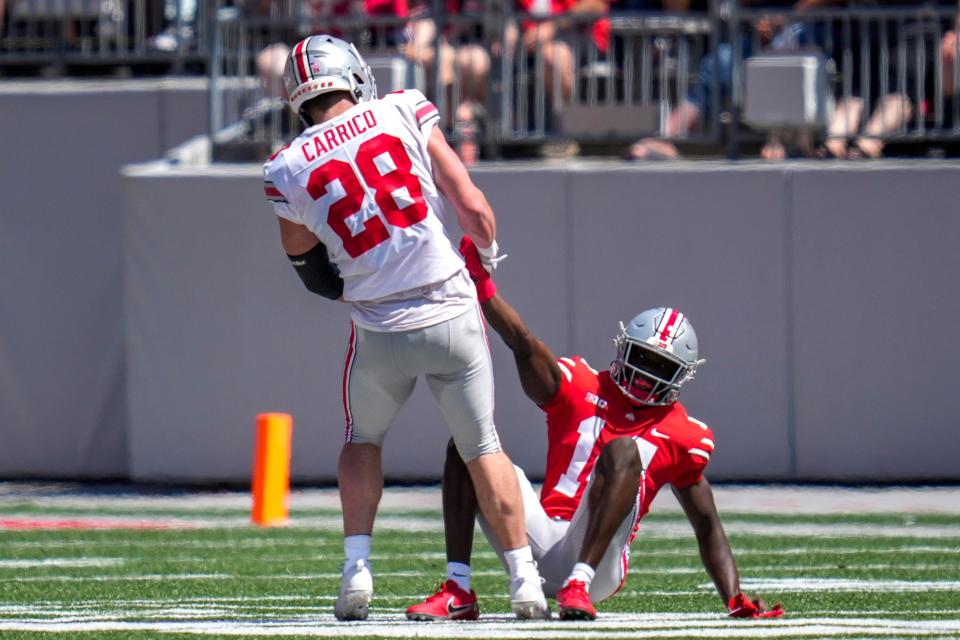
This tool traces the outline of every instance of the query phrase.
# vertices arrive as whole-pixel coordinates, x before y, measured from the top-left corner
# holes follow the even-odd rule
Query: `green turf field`
[[[788,614],[781,620],[746,621],[725,619],[723,608],[700,565],[690,527],[679,513],[650,514],[634,544],[629,580],[620,595],[600,605],[597,622],[518,623],[508,613],[505,576],[481,535],[475,543],[474,570],[483,616],[479,623],[414,623],[404,620],[403,608],[435,590],[445,570],[439,511],[432,508],[384,507],[374,541],[375,597],[369,622],[340,624],[331,616],[342,554],[338,510],[331,508],[293,509],[290,527],[261,529],[247,525],[248,510],[238,506],[176,507],[176,501],[101,504],[94,498],[63,503],[6,497],[0,500],[0,639],[37,638],[54,634],[66,638],[278,637],[645,638],[813,638],[960,637],[960,515],[801,515],[724,513],[724,520],[740,567],[744,590],[783,602]],[[84,529],[122,525],[162,529]]]

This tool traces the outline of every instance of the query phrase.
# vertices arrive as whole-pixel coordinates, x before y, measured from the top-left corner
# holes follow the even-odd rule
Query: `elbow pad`
[[[344,284],[337,267],[330,262],[325,246],[321,241],[314,248],[303,254],[294,256],[287,254],[290,261],[298,275],[308,290],[312,292],[332,300],[336,300],[340,298],[343,292]]]

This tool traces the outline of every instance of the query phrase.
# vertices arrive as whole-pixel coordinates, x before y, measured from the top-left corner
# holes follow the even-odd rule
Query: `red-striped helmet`
[[[324,93],[335,91],[347,91],[354,102],[373,100],[377,97],[376,83],[370,67],[352,44],[330,35],[315,35],[298,42],[290,52],[283,74],[283,81],[289,97],[288,102],[292,110],[299,115],[303,103]]]
[[[675,309],[660,307],[642,312],[629,321],[626,327],[620,322],[620,331],[615,341],[617,348],[616,358],[611,365],[610,373],[613,380],[628,398],[638,404],[656,406],[670,405],[677,400],[681,386],[693,378],[697,367],[705,361],[699,358],[697,337],[686,316]]]

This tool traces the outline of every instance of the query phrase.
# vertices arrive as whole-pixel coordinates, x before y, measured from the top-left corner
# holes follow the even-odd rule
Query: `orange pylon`
[[[284,413],[264,413],[256,416],[256,426],[253,476],[252,485],[253,503],[251,519],[256,524],[262,526],[276,526],[286,524],[288,518],[289,476],[292,430],[292,416]]]

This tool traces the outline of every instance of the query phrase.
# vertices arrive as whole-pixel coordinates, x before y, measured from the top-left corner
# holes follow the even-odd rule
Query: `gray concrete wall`
[[[563,164],[488,165],[474,173],[498,213],[500,239],[511,257],[497,274],[500,288],[557,354],[581,354],[600,369],[609,363],[617,322],[649,306],[669,303],[686,311],[698,330],[707,364],[682,396],[692,414],[714,426],[718,444],[711,475],[719,479],[832,480],[960,479],[952,453],[960,443],[960,396],[951,393],[960,346],[952,335],[960,305],[957,299],[960,165],[955,163],[734,165],[722,163],[637,166],[575,162]],[[332,479],[343,426],[339,386],[348,329],[348,309],[306,294],[280,250],[275,223],[262,198],[258,166],[194,170],[142,165],[122,180],[120,167],[157,157],[206,126],[206,98],[202,81],[0,83],[0,336],[0,477],[72,478],[127,477],[142,480],[244,481],[249,477],[254,413],[287,410],[295,415],[294,477],[299,480]],[[422,387],[402,413],[387,442],[386,469],[391,477],[437,478],[447,433],[431,397]],[[522,395],[509,352],[494,338],[498,425],[510,453],[534,475],[543,468],[543,414]]]
[[[692,414],[713,426],[719,446],[710,467],[714,479],[823,480],[960,479],[950,453],[960,444],[957,399],[948,392],[960,347],[947,332],[958,312],[955,296],[960,228],[955,191],[960,169],[956,164],[805,165],[691,164],[638,167],[619,164],[572,163],[564,165],[491,165],[474,173],[498,213],[499,237],[510,257],[498,272],[498,284],[538,334],[560,354],[580,353],[600,369],[611,360],[617,323],[646,307],[669,303],[686,311],[697,329],[707,363],[682,396]],[[294,477],[300,480],[332,479],[343,426],[339,389],[348,320],[347,308],[306,294],[282,255],[272,214],[261,200],[257,167],[189,171],[152,165],[128,171],[129,210],[124,230],[128,340],[130,473],[135,479],[244,480],[249,474],[254,413],[286,410],[295,416]],[[388,437],[384,463],[389,477],[438,477],[447,432],[428,393],[419,389]],[[510,454],[533,475],[542,471],[544,447],[543,415],[521,394],[510,355],[494,337],[498,424]]]
[[[0,443],[0,477],[125,477],[128,473],[125,364],[121,258],[123,212],[120,167],[160,156],[167,149],[206,128],[206,94],[202,81],[108,82],[0,82],[0,274]]]

